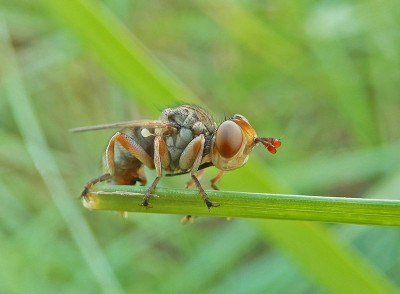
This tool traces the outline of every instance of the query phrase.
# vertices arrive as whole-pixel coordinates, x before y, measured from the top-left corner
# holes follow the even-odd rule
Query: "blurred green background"
[[[261,147],[255,150],[246,167],[226,174],[219,185],[222,190],[230,190],[399,199],[400,195],[399,127],[400,123],[400,1],[394,1],[199,1],[168,1],[0,0],[0,288],[0,293],[253,293],[355,293],[364,287],[370,287],[368,293],[397,293],[400,282],[400,233],[397,228],[339,225],[284,221],[253,222],[237,219],[197,218],[194,225],[181,225],[177,215],[130,214],[125,220],[113,212],[86,211],[77,197],[87,181],[101,173],[101,155],[113,130],[71,134],[69,128],[137,119],[155,119],[161,110],[175,101],[194,102],[207,107],[218,122],[236,113],[246,116],[260,136],[282,138],[283,145],[274,157]],[[161,179],[160,187],[183,187],[188,177]],[[209,190],[208,180],[216,174],[217,169],[211,168],[202,181]],[[154,176],[154,171],[148,171],[148,179]]]

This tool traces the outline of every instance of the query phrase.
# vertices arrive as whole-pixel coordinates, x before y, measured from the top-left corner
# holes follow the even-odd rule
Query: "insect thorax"
[[[177,127],[177,134],[172,134],[162,135],[166,143],[169,153],[170,153],[171,163],[170,171],[180,171],[179,164],[179,159],[183,151],[193,139],[201,134],[203,134],[205,138],[205,143],[203,152],[203,156],[209,154],[212,137],[216,130],[216,126],[210,114],[196,106],[184,105],[173,109],[165,109],[161,114],[159,118],[160,121],[169,122],[173,122]]]

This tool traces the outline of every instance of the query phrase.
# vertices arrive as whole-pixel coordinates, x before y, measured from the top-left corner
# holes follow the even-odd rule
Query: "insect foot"
[[[204,201],[206,204],[208,209],[210,210],[211,207],[216,207],[220,206],[220,204],[216,202],[212,202],[207,198],[208,199],[204,199]]]
[[[80,197],[84,198],[87,202],[88,198],[88,194],[93,186],[97,183],[100,182],[107,180],[111,178],[111,174],[107,173],[93,179],[85,185],[84,189],[81,193]]]
[[[186,216],[181,219],[181,223],[183,224],[190,223],[188,224],[193,224],[194,222],[193,216],[189,215]]]
[[[86,186],[82,192],[81,191],[80,197],[85,199],[86,201],[87,199],[87,195],[89,191],[89,190]]]
[[[138,204],[147,208],[151,208],[153,207],[151,203],[150,204],[149,199],[150,195],[145,195],[143,199],[142,203]]]

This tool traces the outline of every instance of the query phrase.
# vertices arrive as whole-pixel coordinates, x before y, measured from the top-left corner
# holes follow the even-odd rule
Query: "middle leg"
[[[156,178],[146,192],[143,198],[141,205],[146,207],[151,206],[149,202],[149,199],[151,194],[156,187],[162,175],[162,169],[163,165],[167,170],[169,167],[170,161],[170,157],[165,142],[160,136],[156,136],[154,140],[154,164],[156,172]]]

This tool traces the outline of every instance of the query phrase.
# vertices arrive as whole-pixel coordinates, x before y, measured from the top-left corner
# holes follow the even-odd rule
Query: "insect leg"
[[[199,191],[199,192],[202,197],[208,208],[213,207],[219,206],[219,204],[211,202],[208,197],[195,174],[197,172],[202,160],[205,140],[203,133],[192,140],[189,144],[185,149],[179,161],[180,167],[184,169],[192,166],[190,174]]]
[[[187,215],[181,219],[181,223],[184,223],[182,224],[189,222],[191,225],[194,221],[192,215]],[[204,174],[205,173],[205,169],[202,169],[197,173],[196,178],[200,180]],[[192,179],[186,183],[186,187],[187,189],[191,187],[195,183],[193,179]]]
[[[156,178],[146,192],[141,205],[144,206],[149,206],[150,203],[148,201],[150,196],[152,192],[155,188],[159,181],[162,175],[162,168],[164,165],[164,168],[169,168],[170,161],[170,157],[165,143],[163,139],[159,136],[156,136],[154,140],[154,160],[153,160],[156,171],[157,178],[156,176]]]
[[[92,186],[97,183],[103,181],[110,179],[115,173],[114,151],[114,147],[115,141],[120,133],[118,132],[111,138],[106,149],[106,156],[107,168],[108,172],[102,175],[97,178],[91,180],[90,182],[85,185],[84,189],[81,194],[81,197],[85,197],[85,200],[87,194]]]
[[[150,168],[154,168],[154,164],[153,160],[146,152],[142,147],[129,137],[119,132],[118,132],[111,138],[107,147],[106,154],[106,160],[108,169],[110,174],[115,175],[114,150],[114,146],[116,140],[129,152],[145,165]]]
[[[226,171],[222,171],[222,170],[212,179],[211,180],[211,185],[214,190],[219,190],[219,189],[216,185],[217,182],[221,179],[225,172]]]
[[[94,179],[93,179],[85,185],[84,189],[81,194],[80,197],[84,197],[87,201],[87,197],[86,197],[92,186],[97,183],[103,181],[110,179],[113,176],[109,173],[106,173],[102,175]]]
[[[151,207],[151,204],[149,203],[149,199],[152,192],[154,190],[158,183],[161,177],[162,176],[157,176],[151,185],[146,192],[143,198],[141,205],[147,207]]]
[[[160,168],[160,175],[161,173],[161,165],[164,169],[169,170],[170,168],[170,157],[166,144],[164,140],[161,136],[156,136],[155,139],[154,144],[155,152],[157,148],[158,150],[157,152],[159,153],[160,161],[161,164],[159,168]]]
[[[211,180],[211,185],[215,191],[220,189],[215,184],[221,179],[225,172],[226,171],[219,171],[219,173],[212,179]],[[191,225],[194,221],[192,215],[187,215],[181,219],[181,223],[185,224],[186,223],[190,223]],[[201,178],[205,171],[205,169],[201,169],[197,175],[197,179],[201,179]],[[191,179],[188,183],[187,181],[186,188],[192,187],[191,186],[195,183],[194,179]],[[230,218],[227,218],[227,220],[230,220]]]
[[[145,175],[143,166],[142,166],[138,169],[137,173],[138,175],[138,179],[141,183],[141,186],[145,186],[147,183],[146,177]]]
[[[211,206],[212,207],[218,207],[219,205],[219,203],[215,202],[211,202],[208,197],[203,188],[202,188],[200,183],[194,174],[191,174],[191,176],[195,183],[202,197],[208,208],[209,210]]]
[[[199,180],[201,179],[205,172],[205,169],[200,170],[197,174],[198,175],[196,175]],[[185,187],[188,188],[189,188],[195,184],[194,180],[192,178],[191,180],[187,182]]]

